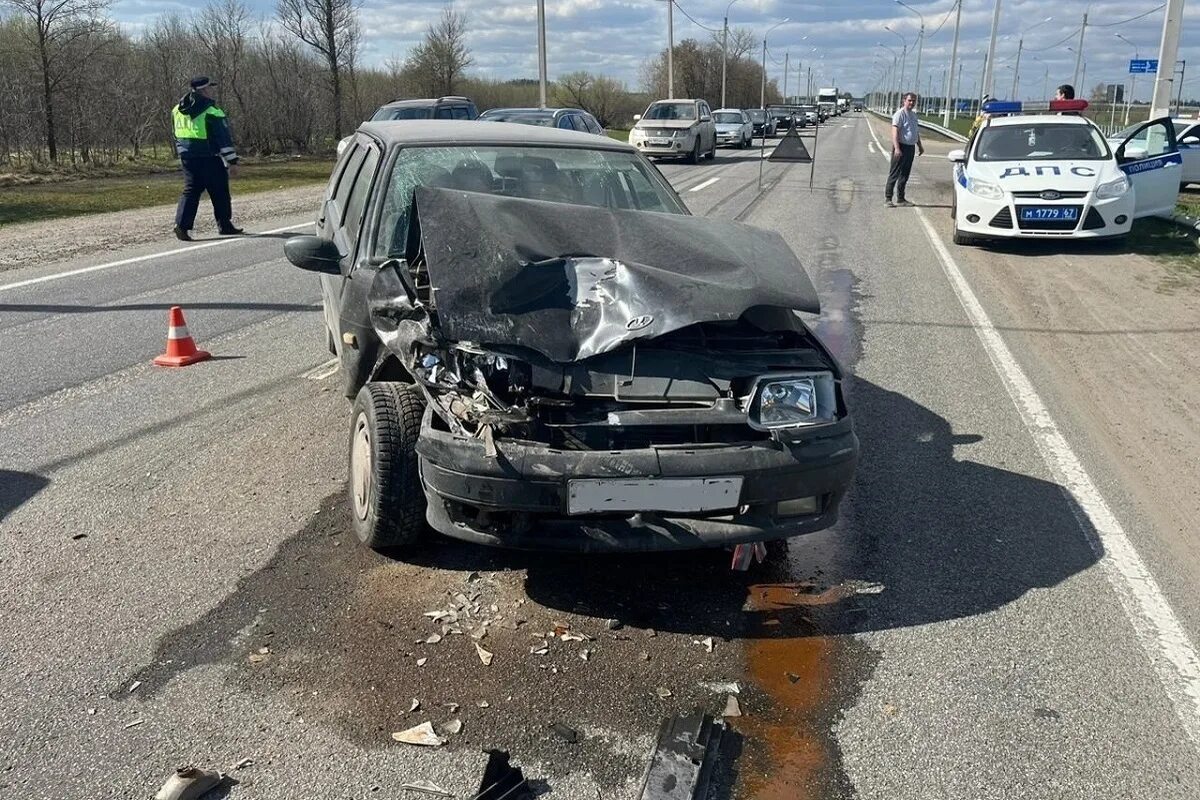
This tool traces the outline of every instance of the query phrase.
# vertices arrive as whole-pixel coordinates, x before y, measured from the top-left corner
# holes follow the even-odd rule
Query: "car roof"
[[[500,122],[480,124],[476,121],[456,120],[413,120],[409,121],[371,121],[363,123],[357,130],[377,139],[386,146],[397,144],[494,145],[527,145],[568,146],[636,152],[635,148],[626,143],[606,137],[577,131]]]
[[[742,109],[729,107],[730,108],[723,108],[715,109],[713,113],[741,113],[745,110]]]
[[[435,105],[441,103],[472,103],[468,98],[460,96],[445,96],[436,98],[417,98],[396,100],[383,104],[383,107],[399,107],[416,106]]]
[[[502,112],[507,113],[521,113],[536,114],[540,113],[549,114],[555,114],[559,112],[588,113],[582,109],[566,107],[549,107],[545,108],[531,107],[502,107],[488,109],[481,113],[485,114]]]
[[[651,102],[650,105],[665,103],[696,103],[701,100],[685,98],[675,98],[665,99],[666,98],[657,100]]]
[[[990,126],[1012,126],[1026,124],[1033,122],[1048,124],[1081,125],[1095,127],[1094,123],[1084,117],[1072,114],[1061,114],[1045,113],[1043,114],[1004,115],[990,117],[988,121]]]

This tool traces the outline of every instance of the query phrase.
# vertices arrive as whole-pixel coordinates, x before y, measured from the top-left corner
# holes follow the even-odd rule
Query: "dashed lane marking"
[[[255,234],[245,236],[223,239],[195,244],[170,250],[62,272],[0,285],[0,292],[109,269],[152,260],[158,258],[190,252],[237,242],[252,241],[256,238]],[[281,233],[285,231],[312,227],[313,223],[303,223],[256,233],[259,235],[267,235]]]
[[[1122,526],[980,303],[951,254],[920,207],[914,209],[947,277],[1043,459],[1073,503],[1073,511],[1083,533],[1098,554],[1102,570],[1118,598],[1140,644],[1171,701],[1173,709],[1194,746],[1200,747],[1200,659],[1184,628],[1145,562],[1141,558]],[[882,151],[872,127],[868,124],[869,132]]]
[[[696,192],[701,190],[715,183],[721,179],[718,177],[713,177],[687,190],[691,192]]]

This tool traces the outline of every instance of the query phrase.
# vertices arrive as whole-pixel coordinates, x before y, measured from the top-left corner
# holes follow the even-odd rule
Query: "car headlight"
[[[972,193],[983,198],[996,200],[1003,199],[1003,191],[998,185],[973,178],[968,178],[967,183],[967,190]]]
[[[1100,185],[1096,190],[1096,198],[1113,198],[1122,196],[1126,194],[1129,188],[1129,180],[1123,175],[1115,180]]]
[[[764,430],[825,424],[835,421],[837,417],[837,407],[835,383],[831,372],[814,372],[785,376],[760,378],[756,385],[747,411],[749,425],[755,429]]]
[[[692,133],[692,128],[686,129],[678,129],[673,132],[673,137],[681,139],[686,138]]]

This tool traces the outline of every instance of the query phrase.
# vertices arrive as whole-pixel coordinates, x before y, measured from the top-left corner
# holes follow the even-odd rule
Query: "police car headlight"
[[[998,185],[973,178],[968,178],[966,187],[971,193],[986,199],[991,199],[996,200],[1003,199],[1004,194],[1002,189]]]
[[[1117,179],[1100,185],[1096,190],[1096,198],[1113,198],[1122,196],[1127,193],[1130,184],[1126,177],[1123,175]]]
[[[824,424],[835,421],[837,414],[836,389],[832,374],[828,372],[812,372],[776,378],[772,377],[760,379],[752,396],[748,411],[748,422],[752,428],[763,430]]]

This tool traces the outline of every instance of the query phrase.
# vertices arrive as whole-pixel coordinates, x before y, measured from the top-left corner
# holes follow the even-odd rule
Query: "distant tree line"
[[[261,19],[241,0],[213,0],[189,15],[165,13],[133,37],[110,18],[110,0],[0,0],[0,164],[19,169],[42,164],[102,165],[172,152],[171,108],[186,91],[189,78],[202,73],[217,81],[219,102],[229,112],[239,150],[262,155],[325,153],[380,105],[397,98],[465,94],[481,108],[537,105],[538,84],[530,79],[498,81],[472,75],[468,17],[448,6],[412,50],[377,67],[360,62],[362,33],[356,0],[278,0],[273,19]],[[640,93],[609,76],[582,71],[561,75],[550,88],[550,103],[586,108],[606,127],[627,127],[649,101],[666,96],[665,49],[642,65]],[[675,96],[707,98],[715,109],[720,101],[720,45],[686,40],[675,46]],[[728,94],[730,105],[757,107],[762,73],[752,56],[753,36],[731,30],[728,66]],[[774,82],[767,83],[768,103],[780,97]]]

